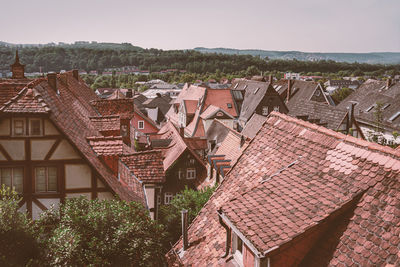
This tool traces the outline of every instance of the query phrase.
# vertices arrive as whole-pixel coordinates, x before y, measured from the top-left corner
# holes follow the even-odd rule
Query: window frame
[[[191,180],[196,179],[196,168],[187,168],[186,171],[186,179]],[[189,176],[189,174],[193,174],[193,178],[192,176]]]
[[[33,182],[34,190],[33,190],[35,194],[56,194],[60,193],[60,174],[59,167],[55,165],[36,165],[32,167],[33,175]],[[45,168],[45,191],[38,191],[37,186],[37,182],[36,169],[39,168]],[[56,190],[54,191],[49,191],[49,168],[55,168],[56,170]]]
[[[139,120],[138,123],[138,129],[144,129],[145,127],[145,125],[144,120]],[[140,126],[141,124],[142,122],[142,127]]]
[[[26,126],[26,118],[16,117],[18,118],[12,118],[12,123],[11,128],[12,136],[17,137],[23,136],[27,136]],[[16,134],[15,127],[15,122],[17,121],[22,121],[22,134]]]
[[[268,116],[269,112],[269,107],[267,106],[262,106],[262,112],[261,112],[263,116]]]
[[[233,247],[233,255],[237,263],[241,266],[243,266],[244,262],[243,263],[243,258],[244,242],[236,233],[232,232],[233,240],[232,249]],[[240,250],[238,249],[239,243],[239,239],[241,244],[241,248]]]
[[[41,118],[28,118],[28,124],[29,122],[28,128],[29,136],[43,136],[43,122]],[[39,134],[33,134],[32,131],[32,121],[39,121]]]
[[[2,180],[2,170],[5,169],[11,169],[11,188],[17,192],[19,194],[23,194],[24,190],[24,186],[25,168],[22,166],[1,166],[0,169],[0,185],[1,187],[3,183]],[[22,171],[22,189],[20,192],[16,190],[16,188],[14,184],[14,169],[21,169]]]
[[[173,198],[174,194],[171,192],[165,192],[164,195],[164,203],[165,205],[169,205],[171,202]]]

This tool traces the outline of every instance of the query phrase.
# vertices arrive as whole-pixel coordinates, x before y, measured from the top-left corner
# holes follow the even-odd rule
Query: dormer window
[[[43,135],[43,132],[42,119],[38,118],[13,118],[12,123],[12,135],[15,136],[39,136]]]

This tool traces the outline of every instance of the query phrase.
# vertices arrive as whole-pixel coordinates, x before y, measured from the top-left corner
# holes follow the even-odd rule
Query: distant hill
[[[46,47],[50,47],[73,48],[83,48],[87,49],[108,50],[108,49],[115,50],[122,50],[139,51],[143,51],[144,49],[140,47],[131,45],[130,43],[113,43],[97,42],[91,41],[93,42],[83,41],[77,41],[71,44],[61,42],[57,43],[37,44],[14,44],[0,41],[0,46],[13,47],[31,48],[35,47],[39,48]]]
[[[311,52],[289,51],[283,51],[251,50],[244,50],[224,48],[210,48],[198,47],[193,50],[205,53],[217,53],[228,54],[247,55],[258,56],[263,58],[267,57],[270,59],[277,59],[290,60],[294,59],[304,61],[332,60],[338,62],[345,62],[352,63],[356,62],[360,63],[377,64],[400,64],[400,53],[396,52],[384,52],[362,53],[315,53]]]

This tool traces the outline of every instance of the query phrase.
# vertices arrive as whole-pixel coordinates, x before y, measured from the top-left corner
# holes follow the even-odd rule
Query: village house
[[[327,92],[332,93],[337,90],[345,87],[348,88],[355,90],[356,89],[360,86],[360,82],[357,80],[344,80],[346,79],[340,80],[333,80],[329,79],[325,84],[325,85]]]
[[[354,115],[363,133],[366,138],[371,138],[375,135],[382,137],[389,143],[400,143],[400,138],[395,135],[400,132],[400,83],[394,83],[389,79],[386,81],[379,81],[370,79],[363,83],[360,87],[341,102],[337,107],[343,109],[348,106],[353,105],[354,107]]]
[[[110,199],[116,196],[124,200],[137,201],[146,205],[146,199],[143,186],[137,185],[139,189],[135,192],[125,181],[130,177],[122,177],[118,169],[118,156],[127,153],[133,152],[129,145],[129,119],[121,118],[109,115],[103,118],[99,118],[99,113],[89,102],[99,100],[96,95],[84,82],[79,76],[77,70],[60,74],[51,73],[45,78],[39,78],[29,83],[16,95],[0,107],[0,177],[1,183],[14,188],[22,195],[21,210],[27,211],[30,216],[37,218],[41,212],[47,209],[53,204],[57,206],[67,198],[83,195],[89,198]]]
[[[230,89],[211,89],[205,86],[198,86],[186,84],[185,85],[177,99],[174,100],[170,109],[166,115],[167,119],[173,123],[177,128],[184,127],[184,132],[186,137],[199,137],[204,138],[206,132],[214,119],[217,118],[225,122],[233,128],[235,120],[238,116],[238,109]]]
[[[184,227],[184,238],[179,240],[168,254],[169,265],[224,266],[346,266],[352,265],[367,266],[398,266],[400,262],[398,251],[400,240],[398,236],[400,229],[400,152],[396,150],[349,136],[276,112],[272,112],[256,136],[250,143],[214,193],[187,230]]]

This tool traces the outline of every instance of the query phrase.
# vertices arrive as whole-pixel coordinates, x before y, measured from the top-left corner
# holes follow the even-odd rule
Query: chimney
[[[132,98],[133,96],[133,94],[132,89],[128,89],[126,95],[127,98]]]
[[[77,69],[75,69],[72,71],[73,77],[77,80],[79,80],[79,73]]]
[[[269,83],[272,84],[273,80],[273,79],[272,75],[269,75]]]
[[[184,136],[184,128],[185,127],[181,126],[179,128],[179,133],[182,138],[184,138],[185,134]]]
[[[289,102],[291,96],[292,84],[290,79],[288,79],[288,83],[287,96],[287,101],[285,102]]]
[[[388,88],[392,85],[392,81],[391,78],[388,78],[387,81],[387,88]]]
[[[48,73],[47,75],[47,79],[50,86],[53,90],[57,92],[57,74],[55,73]]]
[[[349,109],[347,125],[346,133],[348,134],[349,133],[349,129],[353,127],[352,126],[354,121],[354,108],[356,104],[356,103],[351,102],[349,108],[347,109]]]
[[[183,251],[186,251],[188,247],[188,211],[184,209],[181,211],[182,227],[182,231],[183,247]]]
[[[131,141],[130,124],[130,117],[126,116],[121,116],[120,119],[120,134],[124,143],[129,146],[131,146]]]

